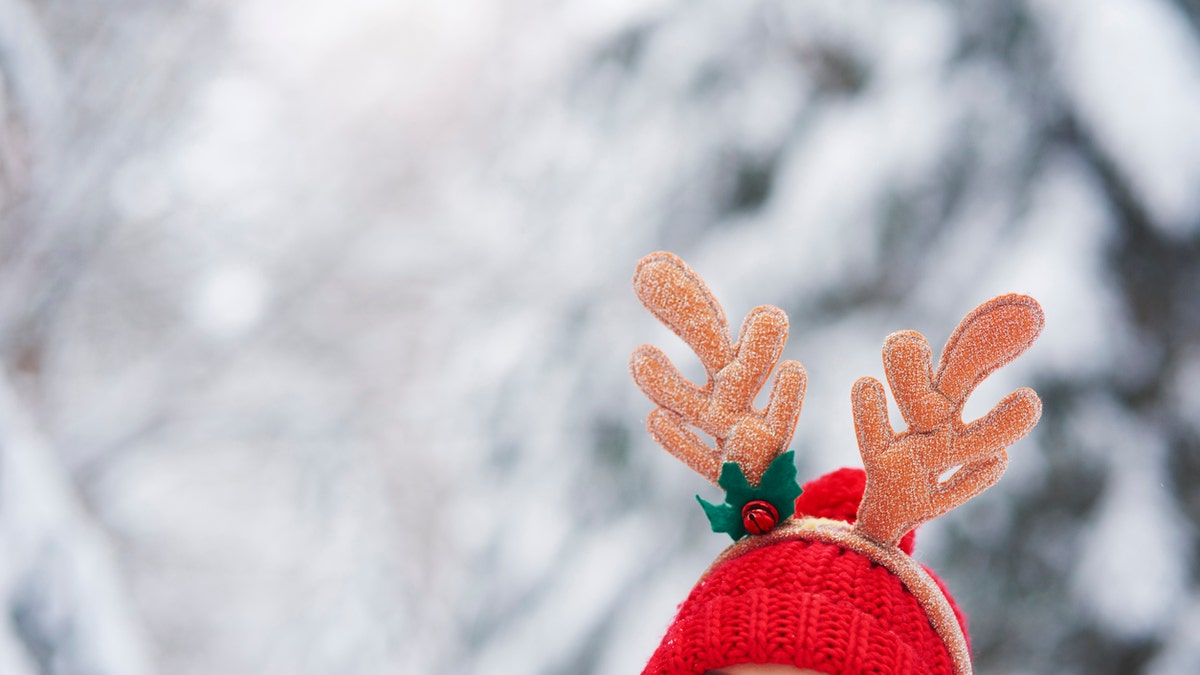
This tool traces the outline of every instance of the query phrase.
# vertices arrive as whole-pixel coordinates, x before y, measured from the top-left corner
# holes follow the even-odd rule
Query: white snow
[[[1200,45],[1178,6],[1162,0],[1075,0],[1064,2],[1052,0],[1034,3],[1052,47],[1063,86],[1071,96],[1087,129],[1116,161],[1148,207],[1154,223],[1168,233],[1180,236],[1196,233],[1200,215],[1200,124]]]
[[[1104,456],[1111,466],[1110,482],[1096,519],[1084,536],[1073,581],[1076,597],[1115,635],[1125,639],[1144,639],[1174,625],[1186,600],[1188,529],[1172,502],[1162,466],[1165,449],[1158,434],[1117,407],[1098,402],[1075,422],[1090,451]]]

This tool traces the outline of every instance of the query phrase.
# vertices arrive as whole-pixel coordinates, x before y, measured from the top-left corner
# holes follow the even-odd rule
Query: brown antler
[[[756,307],[745,319],[736,345],[732,342],[724,312],[700,277],[675,255],[659,251],[640,260],[633,280],[636,293],[645,306],[693,348],[706,370],[708,381],[703,387],[687,381],[661,350],[646,344],[635,350],[630,363],[634,379],[645,394],[660,406],[650,415],[647,425],[651,436],[673,455],[715,484],[718,480],[723,462],[737,462],[752,486],[758,484],[764,471],[789,443],[799,414],[806,383],[806,372],[796,360],[780,363],[765,412],[754,408],[752,402],[781,356],[788,328],[785,312],[773,306]],[[715,439],[717,448],[708,447],[687,425],[695,426]]]
[[[896,332],[887,338],[883,351],[887,380],[909,429],[897,435],[890,426],[882,384],[867,376],[856,381],[852,394],[856,432],[867,476],[867,487],[858,512],[856,529],[877,542],[894,545],[907,531],[956,507],[997,482],[1007,466],[1006,448],[1029,433],[1041,414],[1041,401],[1031,389],[1023,388],[1009,394],[983,418],[969,424],[962,423],[961,410],[972,390],[995,370],[1015,359],[1033,343],[1045,324],[1041,307],[1030,297],[1012,294],[991,299],[968,314],[947,341],[935,375],[932,371],[930,349],[923,335],[913,331]],[[953,475],[943,482],[940,476],[957,467]]]

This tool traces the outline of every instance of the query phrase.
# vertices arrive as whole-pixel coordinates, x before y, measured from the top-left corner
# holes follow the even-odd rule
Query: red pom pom
[[[822,476],[803,485],[803,492],[795,502],[797,516],[809,516],[839,520],[853,524],[857,518],[857,511],[865,489],[866,475],[864,470],[857,468],[843,468]],[[911,556],[915,543],[915,529],[902,536],[898,547]]]

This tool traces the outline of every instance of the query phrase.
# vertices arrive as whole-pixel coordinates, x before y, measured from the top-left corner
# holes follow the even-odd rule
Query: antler
[[[736,462],[752,485],[757,485],[767,467],[788,446],[798,417],[806,384],[806,372],[796,360],[780,363],[765,412],[753,407],[753,401],[781,356],[789,325],[784,311],[768,305],[753,309],[744,321],[736,345],[732,342],[724,312],[702,279],[679,258],[667,252],[649,254],[639,262],[634,278],[635,293],[648,309],[692,347],[706,370],[708,381],[703,387],[687,381],[661,350],[646,344],[635,350],[630,363],[634,379],[646,395],[660,406],[649,416],[647,424],[651,436],[669,452],[712,482],[717,483],[723,462]],[[716,439],[716,450],[708,446],[688,426],[694,426]]]
[[[968,314],[947,341],[935,375],[932,370],[930,349],[924,337],[915,331],[896,332],[887,338],[883,350],[886,376],[908,429],[897,435],[890,426],[882,384],[868,376],[856,381],[852,394],[856,432],[867,476],[867,487],[857,515],[856,529],[877,542],[895,544],[907,531],[956,507],[993,485],[1004,472],[1007,462],[1006,448],[1028,434],[1040,417],[1041,401],[1033,390],[1024,387],[1008,395],[985,416],[967,425],[962,422],[961,411],[970,393],[986,377],[1024,352],[1041,332],[1045,321],[1040,305],[1030,297],[1012,294],[991,299]],[[943,482],[939,477],[957,467],[952,476]]]

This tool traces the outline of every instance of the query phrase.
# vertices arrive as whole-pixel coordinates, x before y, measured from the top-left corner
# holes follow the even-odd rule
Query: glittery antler
[[[797,361],[780,362],[766,410],[757,410],[752,403],[781,356],[787,333],[787,317],[782,310],[767,305],[756,308],[744,319],[737,344],[733,344],[724,312],[701,278],[675,255],[658,251],[641,259],[633,280],[636,293],[645,306],[693,348],[707,372],[707,383],[700,387],[686,380],[661,350],[646,344],[635,350],[630,364],[634,379],[647,396],[660,406],[648,417],[648,431],[665,449],[712,482],[717,483],[724,462],[738,463],[751,485],[757,485],[771,462],[784,451],[791,438],[799,414],[806,383],[806,372]],[[696,427],[715,439],[717,448],[706,445],[688,425]]]
[[[896,332],[887,338],[883,351],[886,376],[908,429],[898,434],[890,426],[882,384],[867,376],[856,382],[852,394],[856,432],[868,482],[858,513],[856,529],[879,543],[895,544],[908,530],[955,508],[997,482],[1007,465],[1006,448],[1027,434],[1040,418],[1041,401],[1032,390],[1024,387],[1008,395],[984,417],[967,425],[961,419],[962,408],[973,389],[991,373],[1016,358],[1032,344],[1045,324],[1041,307],[1030,297],[1012,294],[991,299],[968,314],[947,341],[935,374],[932,370],[930,349],[923,335],[913,331]],[[956,468],[952,476],[942,482],[941,475]]]

